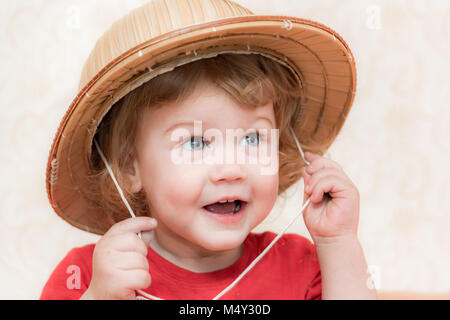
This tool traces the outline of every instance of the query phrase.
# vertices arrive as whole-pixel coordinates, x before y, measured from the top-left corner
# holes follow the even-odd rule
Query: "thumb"
[[[307,193],[305,189],[306,189],[307,184],[309,181],[311,177],[306,171],[306,167],[302,168],[302,173],[304,190],[303,201],[303,205],[305,204],[308,199],[310,195],[311,194]]]
[[[147,247],[148,246],[149,246],[151,241],[152,241],[154,236],[154,232],[153,230],[149,230],[147,231],[141,231],[141,238]]]

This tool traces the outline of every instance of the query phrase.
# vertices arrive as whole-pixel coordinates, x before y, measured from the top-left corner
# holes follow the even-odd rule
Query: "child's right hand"
[[[142,232],[142,240],[138,237],[137,233],[141,231],[149,231],[155,228],[157,223],[155,219],[148,217],[138,217],[126,219],[113,225],[96,244],[93,254],[91,283],[81,299],[135,299],[135,290],[149,288],[151,280],[147,258],[147,246],[151,239],[148,232]]]

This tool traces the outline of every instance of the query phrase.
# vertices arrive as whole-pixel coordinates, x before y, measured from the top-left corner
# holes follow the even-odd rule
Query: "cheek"
[[[191,206],[197,204],[201,195],[203,183],[202,184],[203,178],[201,170],[195,170],[195,168],[189,168],[189,170],[183,169],[181,167],[177,167],[172,169],[171,173],[169,174],[170,178],[165,182],[165,196],[167,200],[182,207]]]
[[[278,173],[271,175],[262,175],[260,174],[255,177],[254,190],[254,194],[258,201],[266,207],[270,207],[270,211],[277,200],[278,195],[279,179]]]
[[[202,191],[202,186],[203,176],[199,166],[191,166],[187,169],[186,166],[174,164],[170,160],[158,160],[153,163],[152,167],[147,169],[144,175],[144,188],[149,195],[149,200],[153,206],[159,206],[164,205],[165,210],[169,212],[182,212],[193,205],[197,204]]]

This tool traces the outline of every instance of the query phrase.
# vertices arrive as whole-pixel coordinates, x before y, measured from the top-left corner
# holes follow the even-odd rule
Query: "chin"
[[[215,232],[206,238],[203,238],[201,245],[206,249],[212,251],[223,251],[235,249],[241,245],[247,237],[248,233],[241,230],[239,231],[231,231]]]

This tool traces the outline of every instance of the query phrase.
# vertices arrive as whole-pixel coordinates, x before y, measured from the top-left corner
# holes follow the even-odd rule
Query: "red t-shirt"
[[[266,254],[231,290],[221,297],[222,300],[230,300],[249,299],[253,300],[302,299],[321,299],[321,278],[319,265],[314,245],[308,239],[296,234],[284,234]],[[263,233],[250,233],[244,243],[243,251],[239,259],[229,267],[211,272],[197,273],[182,268],[170,262],[148,247],[148,258],[152,280],[150,287],[143,291],[160,298],[167,299],[189,299],[193,300],[202,299],[208,300],[213,298],[237,278],[241,273],[275,237],[275,233],[267,231]],[[88,287],[91,279],[92,271],[92,256],[95,245],[91,244],[78,248],[73,248],[54,270],[43,289],[40,299],[79,299]]]

